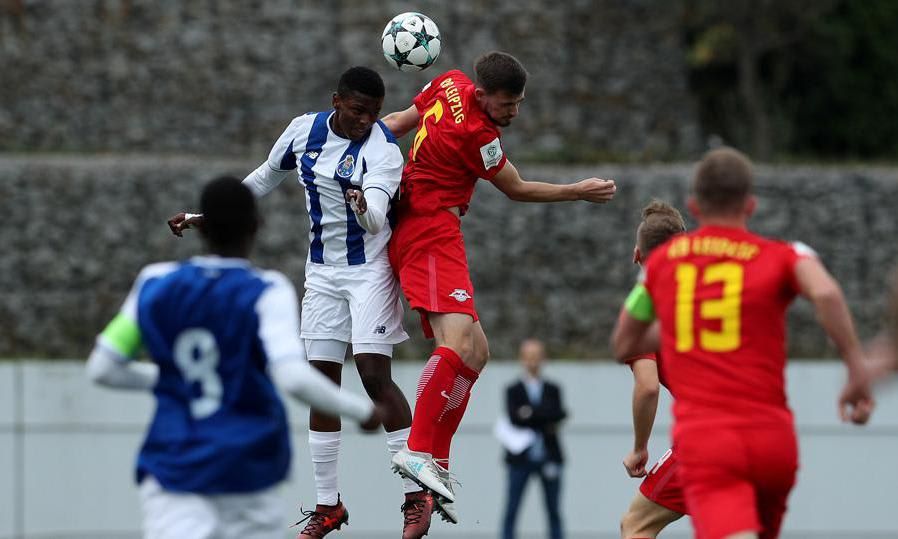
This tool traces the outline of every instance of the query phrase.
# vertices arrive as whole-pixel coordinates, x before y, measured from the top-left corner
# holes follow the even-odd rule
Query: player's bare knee
[[[482,348],[475,346],[472,351],[470,359],[464,362],[471,368],[478,372],[482,371],[490,359],[490,354],[488,346]]]
[[[632,517],[630,511],[628,511],[621,517],[620,524],[620,533],[621,539],[628,539],[632,536],[633,526]]]
[[[459,356],[466,365],[470,365],[474,360],[474,350],[473,343],[468,339],[460,339],[450,346]]]
[[[472,330],[472,334],[473,356],[472,360],[469,364],[473,369],[479,372],[483,369],[490,359],[490,353],[489,344],[485,334],[479,322],[476,322]]]
[[[635,537],[644,538],[655,538],[657,533],[651,526],[647,525],[645,517],[631,508],[622,516],[620,523],[620,531],[622,539],[631,539]]]

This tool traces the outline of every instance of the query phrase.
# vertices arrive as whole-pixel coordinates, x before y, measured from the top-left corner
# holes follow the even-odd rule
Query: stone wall
[[[412,7],[406,1],[317,0],[12,0],[0,3],[0,151],[106,152],[111,151],[174,152],[216,156],[255,156],[267,150],[292,117],[310,110],[327,110],[339,74],[350,65],[371,65],[385,76],[388,93],[384,111],[407,107],[416,90],[439,72],[460,66],[469,73],[475,56],[495,47],[513,52],[531,72],[524,112],[505,140],[523,156],[538,158],[650,158],[691,157],[700,145],[695,111],[688,94],[684,54],[676,21],[680,3],[663,0],[581,0],[561,2],[538,0],[424,0],[413,5],[439,23],[443,38],[443,52],[436,66],[420,74],[400,73],[388,67],[380,53],[380,33],[389,18]]]
[[[116,311],[139,268],[152,261],[185,257],[201,247],[195,233],[179,240],[169,233],[164,220],[178,210],[194,208],[201,183],[219,173],[246,174],[257,160],[120,156],[116,157],[0,156],[0,246],[0,357],[79,357],[89,352],[94,336]],[[608,336],[620,304],[636,275],[630,259],[640,208],[654,196],[683,205],[690,165],[550,167],[519,165],[525,177],[565,181],[593,175],[615,178],[620,186],[616,200],[604,206],[575,203],[532,205],[511,202],[488,184],[481,181],[464,225],[479,311],[496,357],[510,357],[518,340],[532,334],[546,339],[555,357],[608,357]],[[758,231],[788,239],[800,239],[816,249],[844,287],[863,335],[875,331],[884,303],[883,285],[886,272],[898,259],[895,211],[898,206],[898,173],[893,169],[855,168],[759,167],[759,210],[753,223]],[[308,231],[302,191],[297,182],[288,182],[262,201],[266,221],[254,259],[261,265],[283,270],[301,287]],[[791,355],[825,357],[833,355],[806,302],[792,309]],[[407,315],[407,326],[414,341],[400,347],[399,356],[423,358],[429,347],[421,338],[416,314]]]

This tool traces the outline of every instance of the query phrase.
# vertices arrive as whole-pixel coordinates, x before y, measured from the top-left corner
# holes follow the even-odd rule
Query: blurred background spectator
[[[560,387],[542,377],[542,366],[546,359],[545,345],[539,340],[531,338],[521,342],[518,356],[523,371],[521,379],[507,386],[505,396],[506,412],[510,426],[500,430],[500,439],[506,447],[506,460],[508,472],[508,484],[505,514],[502,533],[503,539],[514,539],[515,527],[518,512],[525,489],[531,476],[536,475],[541,483],[548,520],[549,538],[559,539],[564,536],[560,507],[563,455],[559,440],[558,431],[560,423],[568,416],[563,405]]]

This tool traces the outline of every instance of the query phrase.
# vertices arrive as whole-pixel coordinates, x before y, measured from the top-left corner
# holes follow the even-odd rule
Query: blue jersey
[[[291,454],[285,410],[267,371],[269,362],[301,356],[295,290],[281,273],[256,271],[246,260],[198,257],[184,263],[153,264],[143,270],[120,313],[101,336],[101,342],[124,359],[134,356],[138,344],[142,344],[159,367],[159,378],[154,390],[157,408],[137,461],[137,479],[152,475],[167,490],[209,494],[250,492],[266,488],[283,480],[288,473]]]

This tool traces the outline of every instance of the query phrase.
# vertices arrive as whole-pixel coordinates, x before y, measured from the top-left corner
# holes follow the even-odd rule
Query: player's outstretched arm
[[[648,461],[648,452],[647,445],[654,425],[660,390],[660,384],[656,360],[643,358],[637,359],[631,363],[634,377],[634,385],[632,399],[632,407],[634,434],[634,441],[633,450],[624,458],[624,465],[630,477],[642,477],[646,475],[646,465]]]
[[[616,188],[614,181],[595,178],[584,179],[572,184],[556,184],[544,182],[524,180],[511,162],[506,160],[505,166],[492,178],[492,183],[510,199],[523,202],[552,202],[581,200],[596,203],[604,203],[609,201],[613,198]]]
[[[275,169],[266,161],[261,164],[241,181],[257,198],[267,194],[280,185],[289,174],[291,170],[283,170]]]
[[[150,390],[155,386],[159,376],[159,370],[157,364],[134,361],[142,347],[142,336],[137,320],[137,296],[145,281],[155,275],[164,274],[172,265],[163,263],[150,265],[143,269],[133,285],[118,314],[112,319],[98,336],[87,363],[87,376],[93,383],[112,388],[134,390]]]
[[[417,126],[419,115],[416,107],[413,105],[404,110],[391,113],[383,117],[382,121],[390,130],[396,138],[401,138],[407,134]]]
[[[311,368],[305,358],[296,357],[292,359],[281,359],[274,363],[270,371],[276,383],[296,399],[307,404],[312,408],[323,413],[351,418],[359,422],[364,430],[373,430],[379,428],[382,420],[382,414],[370,400],[350,392],[341,391],[340,387],[314,368]]]
[[[886,327],[867,345],[868,356],[871,361],[871,369],[872,377],[876,380],[898,373],[898,269],[892,275],[889,311],[886,320]]]
[[[866,346],[867,355],[870,359],[870,373],[871,377],[875,382],[894,374],[898,374],[898,340],[886,330],[878,335],[871,341]]]
[[[874,404],[870,388],[869,373],[866,368],[861,345],[854,328],[852,318],[840,286],[816,257],[804,257],[795,264],[795,275],[801,294],[813,304],[819,322],[835,345],[847,368],[848,378],[838,400],[839,412],[843,421],[851,421],[858,424],[866,423],[872,411]]]
[[[151,363],[123,360],[105,346],[98,342],[91,353],[87,363],[87,376],[93,383],[114,389],[137,390],[151,390],[156,384],[159,374],[158,366]]]
[[[167,223],[172,233],[179,237],[183,236],[182,232],[187,229],[194,227],[201,228],[203,223],[203,215],[199,214],[180,212],[169,219]]]

